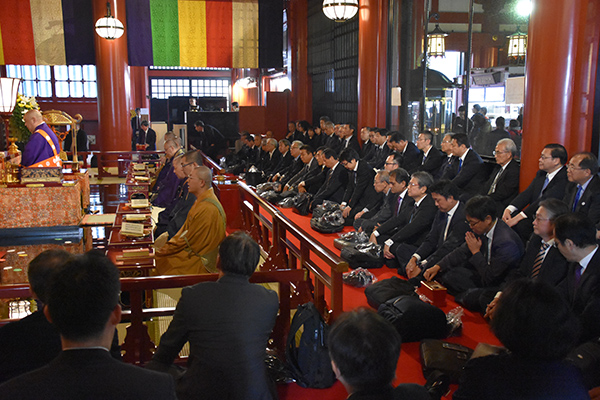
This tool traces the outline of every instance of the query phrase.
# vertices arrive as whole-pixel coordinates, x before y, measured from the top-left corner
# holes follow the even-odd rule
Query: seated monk
[[[152,191],[151,201],[154,206],[163,207],[167,207],[174,202],[177,189],[180,183],[180,178],[178,178],[174,171],[173,161],[176,156],[184,154],[176,140],[171,139],[166,141],[164,146],[166,155],[165,162],[159,173]]]
[[[18,157],[12,160],[13,163],[19,163],[25,167],[42,167],[46,168],[53,167],[62,167],[62,162],[59,157],[60,147],[59,142],[56,136],[49,126],[45,123],[39,110],[30,110],[25,114],[24,119],[26,126],[32,134],[29,141],[26,145],[21,158]]]
[[[157,248],[155,253],[156,263],[156,275],[175,275],[209,273],[217,273],[216,262],[219,246],[226,235],[226,215],[211,186],[212,180],[211,170],[204,166],[199,166],[191,172],[188,180],[189,192],[195,195],[197,200],[189,211],[186,219],[181,229],[163,247]]]

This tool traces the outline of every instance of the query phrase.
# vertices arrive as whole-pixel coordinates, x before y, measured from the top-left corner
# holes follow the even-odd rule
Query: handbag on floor
[[[400,296],[418,296],[415,292],[415,287],[408,281],[395,276],[390,277],[392,278],[382,280],[373,284],[365,289],[365,294],[368,304],[373,308],[378,309],[380,305],[393,298]]]
[[[348,262],[350,267],[354,269],[361,267],[367,269],[383,267],[384,263],[382,248],[382,246],[370,242],[355,245],[347,246],[342,249],[340,254],[341,258]]]
[[[420,345],[420,355],[423,372],[426,379],[435,371],[439,371],[449,376],[451,383],[458,383],[461,374],[464,366],[471,356],[474,350],[459,344],[446,342],[441,340],[431,339],[423,339]]]

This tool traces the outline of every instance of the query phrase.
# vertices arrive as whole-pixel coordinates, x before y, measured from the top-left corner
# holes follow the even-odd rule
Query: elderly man
[[[212,174],[206,166],[199,166],[192,171],[188,178],[189,192],[196,196],[196,201],[189,211],[185,222],[179,232],[163,246],[156,249],[155,255],[156,259],[156,273],[160,275],[174,275],[208,273],[217,273],[216,262],[219,246],[226,234],[226,215],[211,186],[212,180]]]
[[[172,321],[160,340],[160,344],[147,368],[165,371],[169,368],[186,341],[190,343],[190,360],[187,371],[178,382],[177,395],[180,400],[201,398],[210,399],[239,399],[270,400],[277,397],[274,386],[269,378],[264,360],[267,343],[276,319],[279,307],[278,294],[259,285],[248,283],[259,262],[260,252],[258,244],[244,232],[236,232],[224,239],[219,250],[220,262],[220,279],[216,282],[205,282],[184,288]]]
[[[436,175],[443,161],[443,155],[438,149],[433,146],[433,135],[431,131],[424,131],[419,134],[416,143],[417,148],[421,151],[419,158],[419,162],[416,168],[416,171],[422,171],[427,172],[434,176]]]
[[[175,199],[175,194],[179,185],[180,180],[174,172],[174,168],[173,161],[175,157],[184,154],[177,140],[171,139],[166,141],[164,146],[166,155],[165,162],[159,173],[154,186],[152,190],[151,201],[154,206],[161,207],[168,207]]]
[[[14,163],[20,164],[25,167],[38,167],[42,168],[55,167],[62,167],[62,162],[58,155],[60,151],[60,146],[56,136],[44,121],[41,113],[37,110],[29,110],[24,117],[25,125],[32,134],[23,152],[21,159],[17,158],[10,160]]]
[[[591,153],[584,152],[575,154],[571,159],[567,166],[567,175],[568,179],[571,183],[567,190],[563,199],[568,206],[570,211],[583,213],[596,225],[600,220],[600,179],[598,176],[598,161],[595,155]]]
[[[358,231],[363,231],[370,235],[375,227],[391,218],[394,214],[394,209],[397,203],[397,194],[393,193],[391,189],[389,172],[385,170],[381,170],[375,175],[373,186],[375,190],[381,198],[379,202],[375,201],[371,204],[367,204],[362,210],[355,215],[353,227]]]
[[[510,139],[501,139],[497,144],[495,148],[494,155],[497,164],[491,174],[488,180],[479,193],[491,197],[497,204],[501,213],[517,195],[519,190],[519,182],[520,168],[518,163],[514,159],[518,152],[517,145]]]

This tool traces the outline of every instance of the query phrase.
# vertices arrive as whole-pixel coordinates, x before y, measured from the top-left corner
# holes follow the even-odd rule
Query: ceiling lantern
[[[95,27],[96,33],[101,37],[108,40],[112,40],[120,38],[124,32],[124,27],[122,23],[116,18],[111,15],[110,3],[107,1],[107,12],[106,16],[101,18],[96,22]]]
[[[508,57],[518,58],[525,57],[527,49],[527,34],[524,33],[517,29],[518,31],[506,37],[509,39],[508,44]]]
[[[449,34],[445,32],[439,27],[439,24],[436,24],[435,28],[432,32],[428,33],[428,55],[434,57],[438,56],[443,57],[445,56],[445,38]]]
[[[324,0],[322,6],[324,14],[330,19],[336,22],[344,22],[352,18],[357,14],[359,6],[358,0]]]

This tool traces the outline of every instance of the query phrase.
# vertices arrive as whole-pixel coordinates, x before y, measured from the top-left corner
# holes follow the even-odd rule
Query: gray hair
[[[496,145],[501,145],[501,144],[505,146],[506,151],[509,151],[514,158],[518,155],[518,149],[515,143],[512,139],[506,138],[499,140]]]
[[[376,176],[379,177],[379,180],[388,184],[389,184],[390,179],[389,178],[389,172],[385,170],[381,170],[377,172]]]

